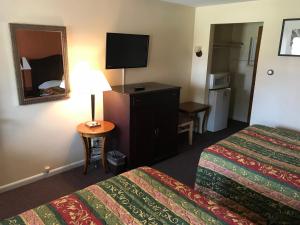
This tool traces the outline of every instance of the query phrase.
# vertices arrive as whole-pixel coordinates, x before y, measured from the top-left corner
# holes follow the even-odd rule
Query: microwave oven
[[[228,73],[215,73],[213,74],[209,74],[209,87],[207,87],[211,90],[216,89],[226,88],[229,87],[230,83],[230,74]]]

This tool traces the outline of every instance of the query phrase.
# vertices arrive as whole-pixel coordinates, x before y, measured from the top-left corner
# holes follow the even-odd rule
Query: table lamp
[[[110,90],[111,90],[111,87],[104,75],[101,71],[95,70],[91,70],[86,74],[81,85],[82,89],[83,87],[84,92],[91,94],[91,110],[92,120],[85,123],[88,127],[92,127],[101,126],[101,125],[99,121],[95,121],[95,94]]]

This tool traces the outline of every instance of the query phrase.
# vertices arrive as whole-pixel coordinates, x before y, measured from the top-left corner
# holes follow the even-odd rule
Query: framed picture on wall
[[[296,18],[298,19],[284,19],[283,22],[281,36],[279,50],[278,56],[300,56],[300,18]]]

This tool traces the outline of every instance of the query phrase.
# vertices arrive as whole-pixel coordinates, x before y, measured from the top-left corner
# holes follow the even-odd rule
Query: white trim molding
[[[0,193],[1,193],[17,188],[34,182],[45,178],[50,177],[57,174],[64,172],[83,165],[84,164],[84,160],[80,160],[57,168],[50,170],[49,173],[40,173],[33,176],[29,177],[4,185],[0,186]]]

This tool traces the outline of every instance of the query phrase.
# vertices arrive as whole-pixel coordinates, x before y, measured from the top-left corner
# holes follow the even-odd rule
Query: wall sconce
[[[201,57],[203,53],[202,52],[202,47],[200,46],[196,46],[195,48],[195,52],[197,57]]]

